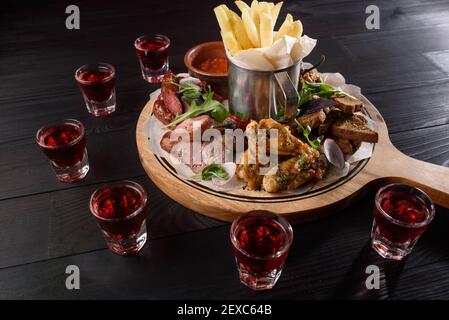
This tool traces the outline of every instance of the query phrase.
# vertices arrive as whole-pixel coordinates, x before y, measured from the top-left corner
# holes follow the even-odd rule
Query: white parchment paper
[[[253,48],[241,51],[232,57],[227,49],[226,49],[228,58],[233,64],[246,69],[260,71],[271,71],[283,69],[292,66],[310,54],[310,53],[316,45],[317,40],[310,38],[305,35],[300,38],[296,38],[286,35],[274,42],[272,46],[264,48]]]

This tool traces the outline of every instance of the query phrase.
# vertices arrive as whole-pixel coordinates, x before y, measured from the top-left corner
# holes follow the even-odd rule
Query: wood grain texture
[[[21,140],[6,144],[0,145],[0,170],[3,183],[0,187],[0,199],[5,199],[27,195],[66,189],[130,177],[141,176],[144,172],[139,164],[136,146],[128,141],[134,138],[133,132],[134,128],[130,129],[108,133],[100,133],[88,132],[87,137],[87,146],[89,161],[91,169],[84,181],[73,183],[61,183],[57,179],[48,160],[37,145],[34,140]]]
[[[425,128],[409,131],[400,132],[391,136],[393,142],[405,153],[413,157],[424,161],[439,164],[449,168],[449,139],[446,135],[449,130],[449,125],[442,125],[433,127]],[[447,175],[443,177],[447,179]]]
[[[364,202],[359,202],[339,215],[322,221],[293,226],[295,239],[282,275],[274,291],[254,292],[241,285],[238,280],[229,240],[229,225],[225,226],[166,238],[149,241],[140,254],[124,258],[103,250],[0,270],[0,298],[83,299],[251,299],[257,300],[282,298],[295,299],[365,298],[374,299],[397,298],[447,298],[448,279],[446,274],[449,257],[446,244],[448,237],[446,230],[449,219],[447,210],[438,212],[435,219],[408,259],[402,262],[386,262],[371,250],[368,245],[371,222],[371,211],[374,194],[370,193]],[[80,290],[66,290],[64,285],[65,267],[71,263],[79,266],[82,277]],[[381,290],[367,290],[364,284],[366,277],[365,268],[371,264],[379,266],[381,273]]]
[[[74,255],[106,248],[104,240],[89,210],[88,203],[90,196],[99,185],[88,185],[72,190],[64,190],[31,196],[13,199],[0,202],[0,223],[2,230],[0,234],[0,268],[7,267],[70,255]],[[169,199],[149,181],[147,177],[131,179],[143,185],[148,194],[149,217],[147,223],[149,238],[154,239],[200,230],[222,225],[224,223],[211,219],[204,219],[196,213],[183,208]]]
[[[156,155],[150,150],[147,136],[144,132],[144,124],[151,117],[154,100],[148,102],[140,115],[136,130],[136,138],[139,155],[142,165],[149,176],[160,189],[175,201],[195,211],[214,218],[226,221],[233,221],[244,212],[255,210],[266,210],[275,212],[287,218],[292,222],[303,222],[322,218],[346,206],[370,188],[386,183],[399,182],[411,184],[421,188],[429,195],[436,204],[449,208],[449,185],[445,179],[449,174],[449,168],[428,163],[411,158],[402,153],[394,147],[389,138],[387,128],[383,118],[374,106],[365,97],[364,102],[365,108],[376,125],[379,136],[379,141],[376,145],[372,156],[362,170],[353,177],[349,174],[338,186],[327,191],[318,192],[309,197],[303,196],[293,200],[288,199],[275,201],[277,198],[281,199],[286,194],[272,194],[264,192],[241,190],[222,192],[205,191],[186,181],[175,172],[164,167]],[[231,197],[235,195],[248,197],[248,200]],[[265,200],[256,200],[259,196]]]
[[[414,88],[384,92],[380,94],[367,94],[367,96],[379,110],[384,118],[388,128],[390,135],[401,132],[449,124],[449,83],[443,84],[436,84],[425,88],[419,89]],[[405,149],[393,139],[394,145],[400,150],[406,154],[413,156]],[[444,139],[449,130],[441,130],[436,137],[438,139]],[[416,131],[414,135],[416,138]]]
[[[89,14],[83,15],[83,28],[72,32],[64,28],[61,13],[65,8],[65,1],[46,6],[33,8],[33,15],[51,17],[41,24],[30,18],[30,12],[13,7],[1,13],[10,29],[0,35],[3,46],[0,51],[0,79],[2,83],[0,90],[0,143],[20,139],[31,138],[40,124],[71,116],[84,121],[91,122],[73,76],[74,71],[82,64],[100,59],[110,62],[117,67],[117,93],[119,116],[114,115],[102,123],[112,130],[134,124],[147,94],[156,88],[147,84],[140,78],[140,72],[132,45],[133,40],[146,28],[144,18],[149,10],[155,15],[165,14],[164,8],[153,9],[151,1],[136,1],[132,10],[120,12],[100,2],[88,5]],[[366,92],[376,92],[430,84],[434,81],[446,81],[448,76],[422,55],[413,57],[409,52],[407,61],[400,61],[405,50],[398,39],[402,29],[387,25],[379,31],[368,32],[358,28],[359,34],[354,34],[354,29],[346,30],[350,35],[342,35],[337,38],[327,37],[315,32],[332,29],[328,24],[322,24],[320,15],[335,17],[337,25],[348,27],[347,23],[340,23],[343,13],[352,15],[348,22],[355,21],[359,27],[364,28],[364,24],[358,22],[366,17],[362,10],[367,2],[361,1],[335,2],[326,3],[302,2],[298,5],[293,2],[286,2],[286,8],[299,16],[310,17],[303,10],[314,10],[310,23],[304,25],[309,35],[319,38],[318,47],[309,59],[315,62],[321,53],[326,54],[327,60],[322,71],[341,72],[353,83],[357,83]],[[200,32],[195,32],[198,26],[194,24],[183,25],[182,31],[176,24],[167,25],[158,25],[159,31],[167,34],[175,40],[171,49],[171,62],[175,70],[184,71],[183,54],[196,43],[219,38],[218,28],[205,28]],[[417,23],[411,31],[404,32],[404,37],[415,51],[436,51],[447,47],[447,42],[437,40],[447,29],[447,25],[433,24],[429,20],[429,28]],[[413,10],[413,14],[429,14],[425,9],[444,11],[441,0],[431,6],[426,0],[419,3],[382,1],[379,5],[385,12],[384,17],[395,20],[387,14],[399,6],[403,12],[402,18],[407,17],[406,9]],[[218,1],[203,1],[198,5],[199,10],[192,13],[192,18],[206,25],[215,25],[214,16],[207,14]],[[165,10],[175,21],[182,20],[182,15],[190,7],[186,4],[178,4]],[[372,66],[382,63],[389,71],[382,74],[379,82]],[[122,28],[121,24],[104,24],[106,20],[117,21],[127,18],[127,28]],[[428,46],[420,46],[418,39],[422,31],[428,42]],[[10,72],[8,66],[18,66],[21,72]],[[175,37],[178,30],[182,34],[189,34],[189,37]],[[41,67],[37,73],[35,68],[37,61]],[[393,41],[399,41],[398,45],[392,46]],[[82,8],[85,2],[81,1],[78,5]],[[90,36],[94,29],[95,37]],[[404,78],[405,73],[410,75]]]
[[[85,182],[73,184],[64,184],[57,181],[46,159],[32,139],[35,129],[47,120],[41,120],[50,114],[43,104],[27,110],[35,110],[29,117],[23,109],[16,113],[13,109],[9,110],[0,127],[5,136],[13,133],[17,139],[19,133],[30,137],[0,144],[0,175],[4,183],[0,185],[0,199],[15,197],[61,189],[75,188],[80,185],[96,183],[129,176],[145,175],[140,165],[135,144],[128,142],[133,140],[137,116],[142,107],[134,106],[147,100],[148,93],[126,96],[127,101],[132,101],[132,110],[119,110],[118,113],[104,119],[82,118],[87,128],[88,151],[93,167]],[[418,129],[449,124],[449,84],[428,86],[425,90],[412,88],[366,95],[379,110],[384,118],[394,145],[402,152],[410,156],[437,164],[447,166],[447,142],[449,138],[449,129],[442,127],[433,133]],[[70,108],[56,115],[54,119],[70,117]],[[120,147],[122,152],[109,151],[113,143]],[[395,133],[413,130],[411,134],[394,135]],[[20,124],[21,128],[13,129]],[[59,103],[55,101],[55,109]],[[422,147],[422,141],[427,145]],[[31,180],[35,183],[25,183]]]

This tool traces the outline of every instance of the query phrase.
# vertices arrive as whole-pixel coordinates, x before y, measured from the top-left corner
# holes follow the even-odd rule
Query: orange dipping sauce
[[[225,58],[209,58],[204,61],[199,65],[199,69],[205,72],[220,74],[223,74],[228,72],[228,66],[227,59]]]

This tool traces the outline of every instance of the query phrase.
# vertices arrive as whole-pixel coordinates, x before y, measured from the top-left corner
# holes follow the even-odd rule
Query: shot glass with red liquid
[[[73,182],[83,179],[87,174],[89,170],[89,166],[86,145],[85,127],[80,121],[73,119],[68,119],[60,122],[41,127],[36,133],[35,140],[49,160],[55,172],[58,179],[63,182]]]
[[[426,230],[429,224],[433,220],[435,213],[435,208],[433,203],[429,196],[419,189],[405,184],[389,184],[378,190],[375,199],[375,206],[373,212],[374,218],[371,235],[373,249],[384,258],[398,260],[402,259],[410,253],[420,237]]]
[[[83,95],[88,112],[95,116],[103,116],[108,115],[115,111],[116,107],[115,86],[115,77],[116,79],[115,69],[112,65],[105,63],[98,63],[94,64],[85,64],[75,71],[75,78]]]
[[[134,44],[141,69],[143,79],[151,83],[157,83],[161,82],[162,76],[169,68],[169,61],[168,57],[170,44],[169,38],[160,34],[149,34],[141,36],[135,40]]]
[[[267,211],[253,211],[243,215],[233,222],[230,232],[230,236],[234,254],[241,283],[254,290],[261,290],[273,288],[280,276],[293,239],[293,231],[291,226],[284,218]]]
[[[141,185],[131,181],[122,181],[117,183],[97,189],[91,196],[89,204],[90,209],[95,219],[105,238],[108,247],[111,251],[120,255],[126,255],[139,252],[146,242],[147,238],[146,220],[147,212],[146,208],[147,200],[147,194]]]

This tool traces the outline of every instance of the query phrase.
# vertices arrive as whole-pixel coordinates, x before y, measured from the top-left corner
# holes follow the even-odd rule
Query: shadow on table
[[[412,252],[410,256],[400,261],[389,260],[381,258],[371,247],[370,240],[366,242],[349,269],[337,286],[332,298],[341,299],[378,299],[397,298],[396,290],[398,282],[404,270],[403,269],[409,259],[407,269],[409,269],[447,259],[449,251],[447,229],[449,225],[449,210],[439,207],[435,218]],[[366,268],[370,265],[374,265],[379,267],[380,271],[380,289],[373,289],[369,290],[366,285],[367,278],[373,273],[367,273]]]
[[[397,284],[407,259],[400,261],[386,260],[380,257],[371,247],[370,239],[364,246],[354,261],[349,270],[343,277],[339,285],[338,284],[332,298],[339,299],[382,299],[394,297]],[[367,279],[374,273],[366,268],[371,265],[379,267],[380,274],[379,285],[380,289],[368,289],[367,282],[372,284],[373,282]]]

